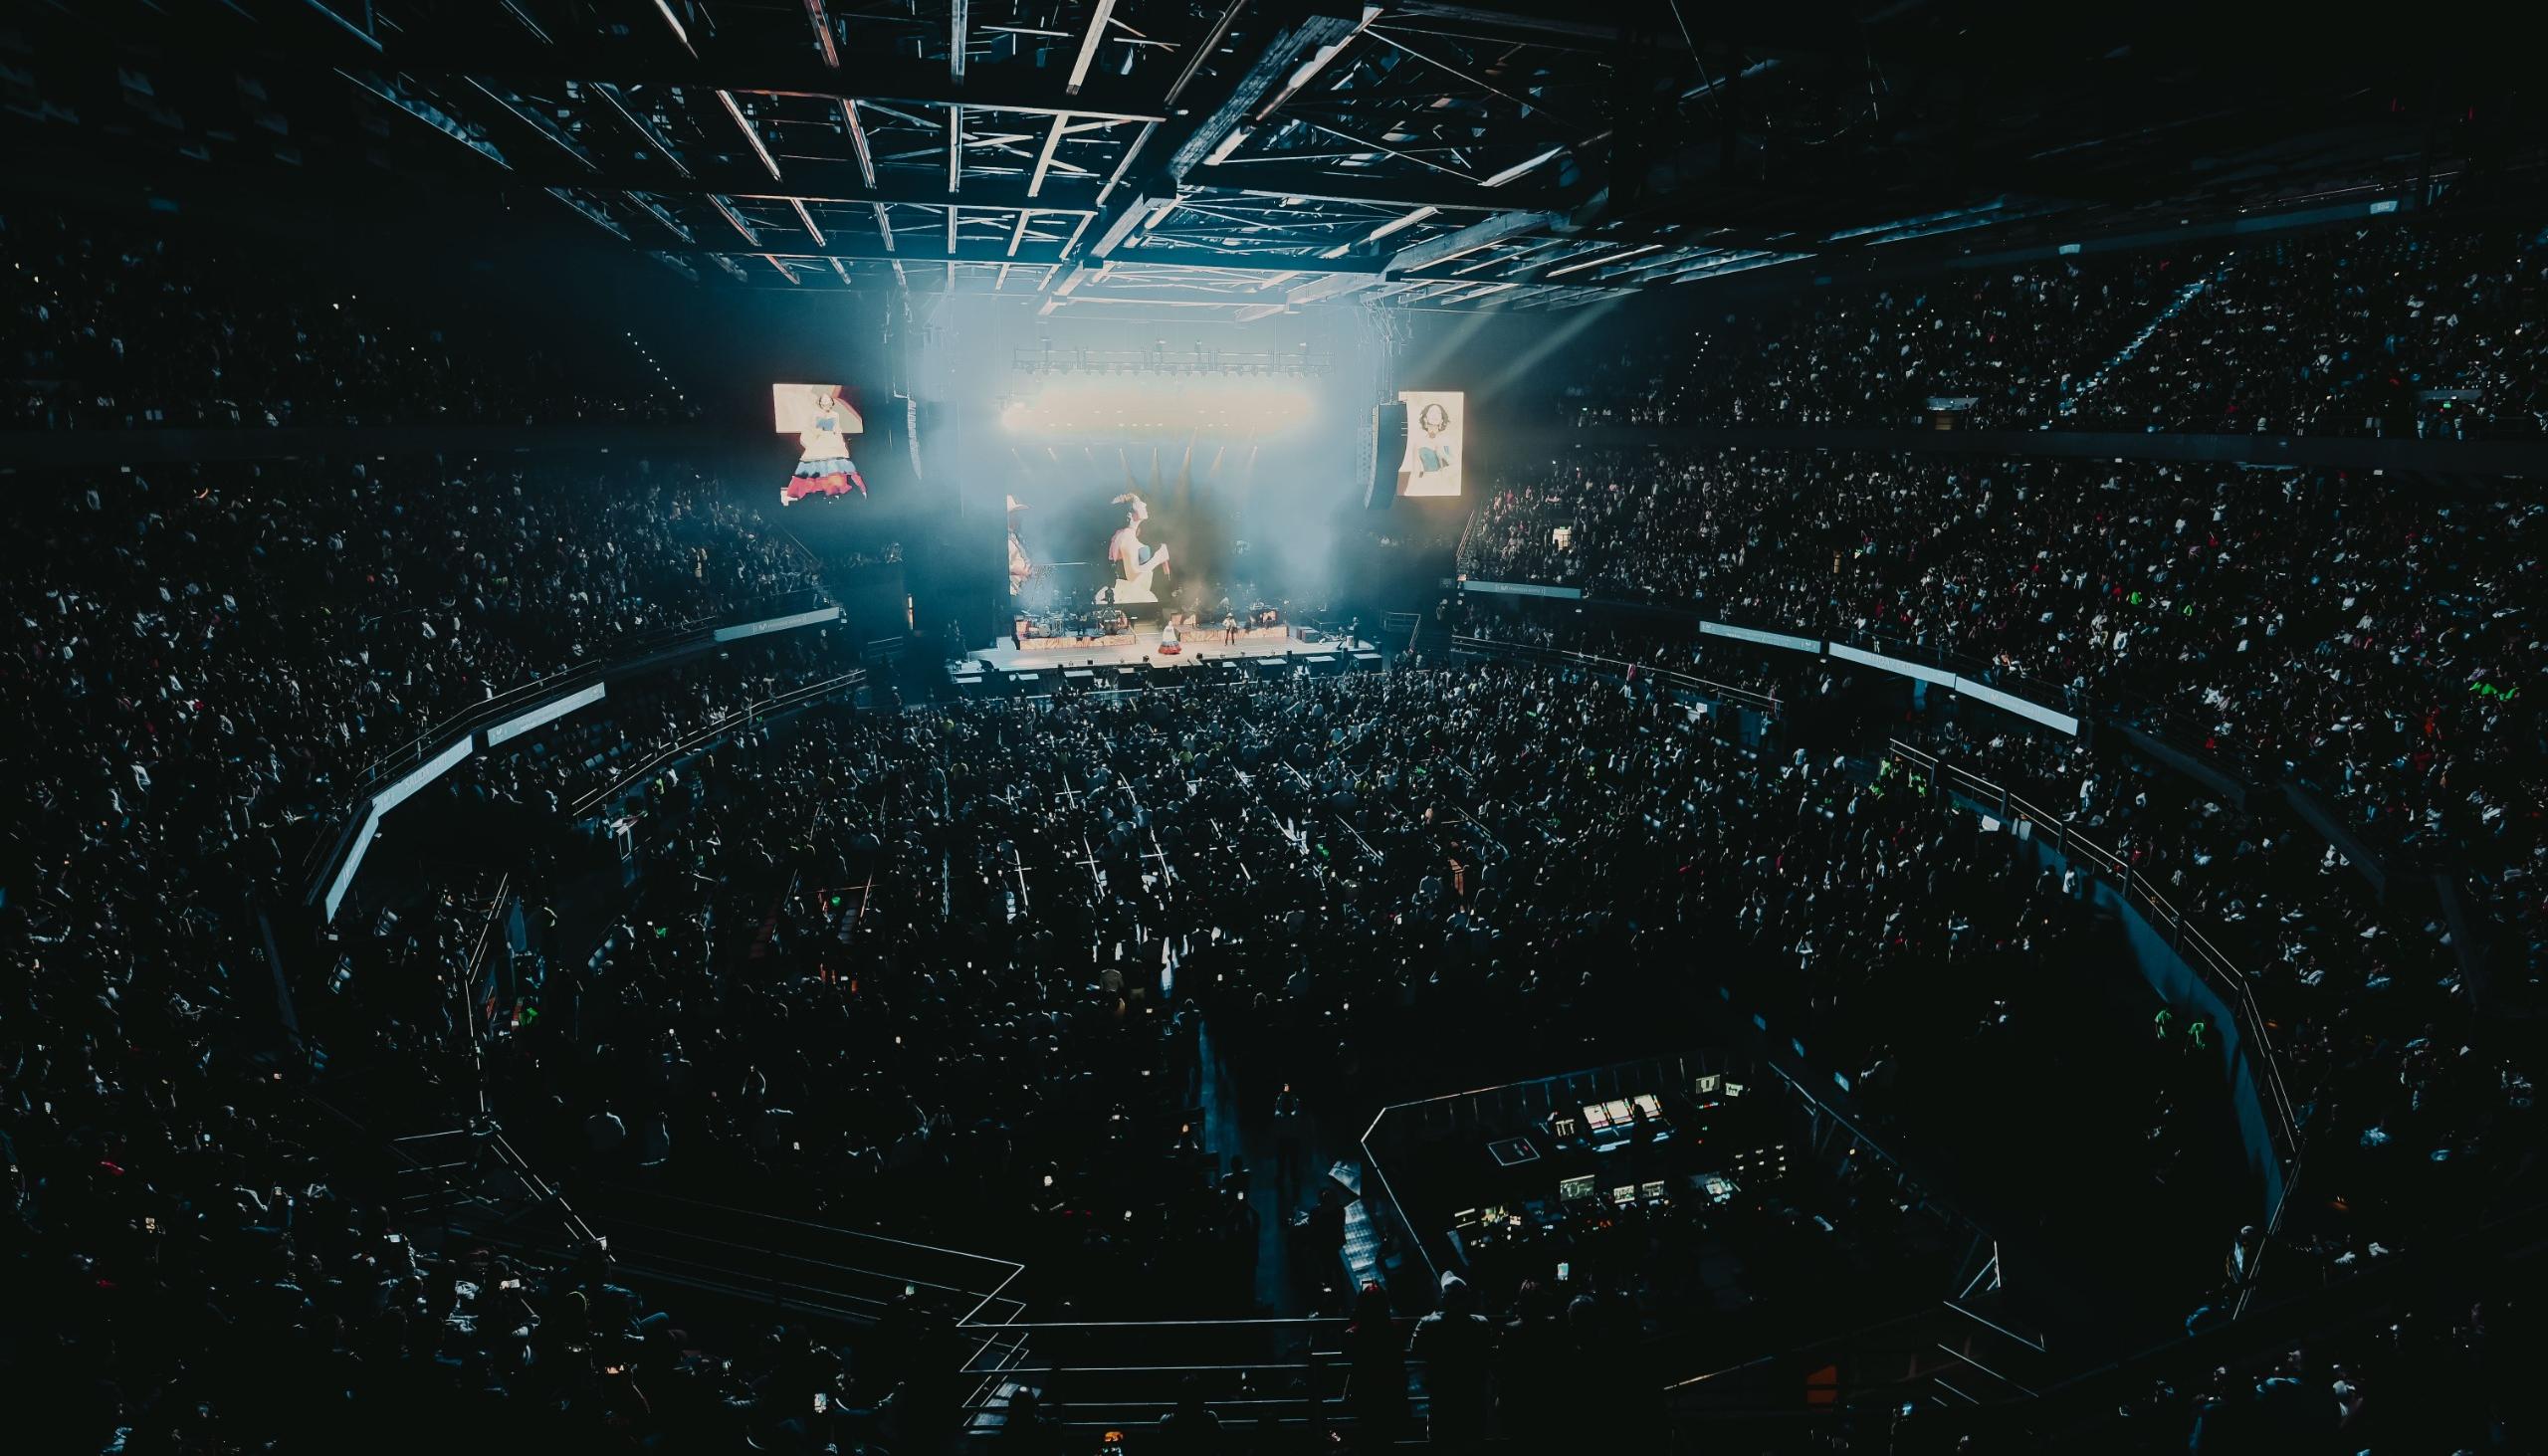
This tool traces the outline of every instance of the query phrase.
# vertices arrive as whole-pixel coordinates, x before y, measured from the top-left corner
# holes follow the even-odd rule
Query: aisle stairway
[[[2168,323],[2205,292],[2225,279],[2236,255],[2232,253],[2207,274],[2186,285],[2109,359],[2072,390],[2066,391],[2058,407],[2059,414],[2066,417],[2075,413],[2081,400],[2093,392],[2130,360]]]

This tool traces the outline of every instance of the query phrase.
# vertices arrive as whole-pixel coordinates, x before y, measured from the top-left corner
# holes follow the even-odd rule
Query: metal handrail
[[[1351,1326],[1344,1316],[1181,1320],[1018,1322],[983,1326],[958,1324],[959,1331],[1019,1337],[989,1368],[962,1372],[981,1377],[958,1408],[967,1425],[1005,1410],[1010,1400],[999,1384],[1020,1376],[1039,1387],[1058,1384],[1067,1392],[1073,1377],[1136,1377],[1116,1397],[1045,1398],[1038,1407],[1065,1426],[1090,1427],[1154,1421],[1179,1404],[1160,1376],[1240,1378],[1260,1381],[1256,1394],[1213,1394],[1207,1404],[1226,1419],[1254,1425],[1349,1423],[1356,1417],[1350,1375],[1351,1354],[1317,1338]],[[1157,1334],[1188,1348],[1195,1333],[1225,1331],[1308,1337],[1307,1346],[1269,1355],[1216,1360],[1171,1353],[1164,1360],[1022,1363],[1028,1337],[1037,1334],[1132,1337]],[[1409,1379],[1406,1411],[1419,1415],[1427,1405],[1421,1380]],[[1417,1321],[1392,1317],[1392,1333],[1401,1340]],[[1403,1365],[1412,1377],[1423,1369],[1423,1359],[1405,1355]]]
[[[649,655],[711,635],[719,625],[786,614],[777,607],[786,601],[822,600],[822,594],[814,588],[799,588],[756,598],[702,617],[623,638],[612,644],[618,649],[609,661],[586,664],[523,682],[452,714],[404,742],[377,755],[353,781],[356,797],[382,783],[399,770],[422,762],[462,732],[472,730],[512,710],[560,693],[576,691]]]
[[[1451,637],[1453,649],[1491,656],[1518,657],[1538,662],[1577,666],[1606,673],[1633,670],[1775,715],[1780,709],[1779,700],[1773,695],[1710,680],[1669,668],[1591,654],[1454,633]]]
[[[2085,718],[2089,706],[2083,694],[2078,689],[2037,679],[2006,669],[1987,658],[1973,656],[1960,651],[1915,643],[1880,632],[1865,632],[1863,649],[1936,667],[2018,697],[2058,706],[2061,711]]]
[[[2288,1200],[2290,1175],[2296,1170],[2302,1147],[2295,1108],[2253,988],[2253,978],[2217,946],[2197,926],[2122,856],[2071,829],[2065,817],[2040,808],[2012,791],[1901,739],[1887,740],[1893,754],[1925,771],[1936,784],[1943,766],[1954,781],[1948,785],[1983,801],[1996,801],[2005,812],[2053,827],[2059,836],[2055,848],[2065,855],[2077,853],[2090,862],[2091,871],[2117,878],[2126,903],[2136,903],[2174,933],[2172,943],[2227,998],[2241,1035],[2252,1045],[2271,1113],[2268,1130],[2275,1136],[2286,1178],[2284,1198]]]
[[[500,875],[464,974],[456,988],[472,1054],[472,1077],[478,1112],[482,1118],[490,1112],[484,1073],[484,1031],[477,1019],[477,989],[498,926],[511,899],[509,875]]]
[[[1302,1316],[1298,1317],[1244,1317],[1166,1320],[1068,1321],[1005,1322],[992,1327],[1004,1332],[1114,1331],[1119,1332],[1142,1330],[1268,1328],[1275,1327],[1311,1327],[1351,1324],[1350,1318],[1339,1316]],[[957,1328],[971,1328],[960,1322]]]
[[[759,620],[778,605],[793,602],[798,606],[827,600],[820,589],[811,586],[761,596],[713,616],[627,638],[617,645],[629,649],[604,662],[588,664],[522,684],[463,709],[376,757],[356,773],[341,805],[322,806],[314,817],[345,827],[346,820],[336,817],[339,808],[358,821],[362,806],[395,774],[422,764],[457,740],[508,715],[581,689],[680,649],[711,644],[719,622]],[[314,883],[322,881],[329,867],[330,835],[315,834],[301,869]]]
[[[864,669],[859,669],[749,704],[714,724],[700,729],[667,746],[603,786],[578,797],[570,807],[570,817],[580,819],[649,776],[670,761],[698,750],[705,744],[765,714],[782,711],[864,684],[867,675]]]

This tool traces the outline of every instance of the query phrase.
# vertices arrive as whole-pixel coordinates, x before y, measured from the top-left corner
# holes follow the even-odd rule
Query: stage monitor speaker
[[[1397,472],[1405,454],[1408,428],[1408,414],[1404,402],[1393,400],[1375,407],[1375,446],[1373,458],[1373,476],[1367,487],[1366,511],[1388,511],[1397,495]]]

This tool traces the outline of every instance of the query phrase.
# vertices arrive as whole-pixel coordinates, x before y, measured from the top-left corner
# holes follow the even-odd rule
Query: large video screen
[[[795,436],[801,454],[780,494],[781,506],[792,506],[811,496],[844,497],[854,490],[863,500],[867,495],[867,484],[850,457],[849,439],[863,433],[863,421],[841,385],[824,383],[778,383],[772,385],[774,430]]]
[[[1461,495],[1464,454],[1464,393],[1454,391],[1401,391],[1398,397],[1407,410],[1406,450],[1399,466],[1398,493],[1406,497],[1456,497]]]
[[[842,436],[863,434],[863,420],[849,400],[849,391],[837,384],[811,383],[773,383],[772,388],[774,431],[785,434],[823,433]]]

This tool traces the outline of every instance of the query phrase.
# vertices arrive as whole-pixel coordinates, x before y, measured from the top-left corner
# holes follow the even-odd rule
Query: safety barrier
[[[1045,1417],[1091,1432],[1154,1426],[1185,1397],[1198,1398],[1217,1415],[1225,1432],[1306,1428],[1314,1436],[1354,1424],[1371,1406],[1356,1395],[1351,1356],[1341,1348],[1350,1322],[1336,1317],[1126,1322],[967,1322],[958,1328],[974,1349],[964,1373],[971,1386],[961,1408],[965,1430],[976,1435],[995,1435],[1016,1392],[1031,1388]],[[1426,1407],[1422,1361],[1409,1358],[1407,1401],[1395,1410],[1406,1433],[1420,1432]],[[1405,1350],[1412,1321],[1392,1321],[1392,1342]]]
[[[2234,1009],[2271,1077],[2268,1084],[2273,1120],[2287,1162],[2296,1160],[2299,1142],[2293,1105],[2273,1053],[2269,1029],[2254,997],[2252,979],[2144,876],[2113,851],[2074,831],[2064,816],[2037,805],[2002,785],[1972,773],[1914,745],[1893,738],[1887,745],[1893,756],[1929,774],[1933,787],[1996,807],[2007,821],[2049,828],[2054,851],[2114,885],[2123,899],[2170,937],[2170,942]]]
[[[1753,709],[1775,717],[1781,708],[1776,696],[1698,677],[1674,669],[1590,654],[1455,634],[1450,638],[1454,653],[1528,662],[1546,666],[1573,667],[1609,676],[1648,676],[1699,695]]]
[[[887,1235],[614,1183],[589,1184],[592,1227],[605,1238],[615,1266],[633,1279],[714,1294],[787,1318],[809,1316],[856,1326],[874,1326],[903,1301],[931,1311],[977,1341],[976,1331],[999,1329],[1019,1319],[1025,1307],[1013,1292],[1026,1267],[1013,1260],[895,1238]]]
[[[1702,618],[1687,608],[1599,602],[1623,610],[1641,610],[1690,622],[1700,636],[1842,660],[1945,689],[2074,736],[2079,733],[2085,709],[2075,692],[2021,679],[2015,684],[2024,691],[2013,692],[2003,685],[2012,676],[1999,666],[1959,659],[1954,654],[1873,638],[1882,651],[1813,634],[1759,628]],[[1490,594],[1583,597],[1581,590],[1528,583],[1463,580],[1462,591]]]
[[[385,752],[356,777],[352,808],[333,839],[320,838],[316,848],[322,851],[311,864],[307,901],[318,909],[322,924],[334,919],[385,814],[483,747],[491,747],[606,698],[609,680],[629,676],[739,637],[827,623],[840,617],[840,609],[811,591],[755,600],[742,621],[691,623],[630,639],[627,650],[611,661],[532,681],[473,706]]]
[[[605,785],[581,796],[570,805],[572,818],[581,819],[620,796],[630,792],[668,764],[695,753],[728,734],[739,726],[853,691],[867,680],[862,668],[747,704],[737,712],[658,750]]]
[[[1887,746],[1895,759],[1926,775],[1932,790],[1995,809],[2002,819],[2040,844],[2047,829],[2049,850],[2112,888],[2119,900],[2157,931],[2230,1012],[2239,1039],[2253,1054],[2245,1059],[2261,1101],[2276,1173],[2267,1233],[2277,1233],[2299,1178],[2304,1147],[2297,1112],[2273,1043],[2271,1025],[2258,1004],[2252,978],[2155,885],[2115,851],[2073,830],[2065,817],[1912,744],[1893,738]],[[2238,1301],[2235,1311],[2243,1314],[2255,1288],[2251,1279]]]
[[[611,658],[520,684],[452,715],[376,756],[353,781],[356,795],[367,794],[394,776],[410,771],[458,736],[497,725],[493,742],[537,724],[530,719],[577,693],[679,653],[702,649],[735,636],[777,630],[776,624],[805,625],[838,617],[818,591],[802,590],[754,599],[728,612],[619,639]]]

